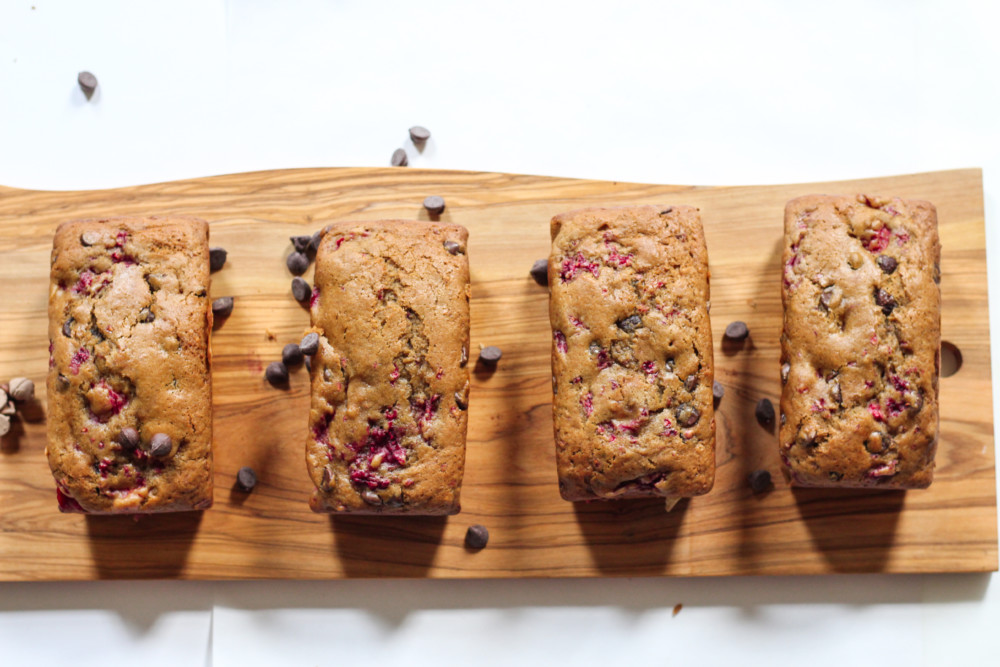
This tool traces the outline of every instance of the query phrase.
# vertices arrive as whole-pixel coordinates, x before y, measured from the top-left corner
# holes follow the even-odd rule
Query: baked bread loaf
[[[318,250],[311,310],[312,330],[319,335],[319,348],[311,363],[311,403],[306,451],[307,469],[316,487],[310,506],[316,511],[424,515],[457,514],[464,468],[469,392],[469,270],[466,249],[468,230],[458,225],[391,220],[375,222],[344,222],[327,227]]]
[[[594,208],[557,215],[551,222],[552,248],[549,271],[556,460],[561,495],[569,501],[654,496],[676,499],[707,493],[713,485],[715,466],[715,425],[713,407],[713,345],[709,317],[709,274],[706,247],[698,210],[689,206],[646,207]]]
[[[931,484],[938,431],[938,385],[940,336],[939,245],[935,207],[931,203],[861,195],[854,197],[813,195],[792,200],[786,206],[784,222],[783,284],[784,326],[781,340],[782,382],[780,442],[781,461],[793,484],[804,486],[920,488]]]
[[[208,224],[192,217],[147,217],[65,222],[56,231],[52,256],[49,307],[50,369],[47,382],[48,414],[47,456],[56,482],[60,510],[99,514],[164,512],[205,509],[212,504],[212,404],[209,337],[212,321],[209,297]]]

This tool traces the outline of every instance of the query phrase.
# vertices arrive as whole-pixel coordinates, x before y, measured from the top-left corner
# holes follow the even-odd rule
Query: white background
[[[997,312],[997,198],[1000,193],[1000,11],[990,2],[492,2],[80,2],[39,0],[0,3],[0,185],[45,189],[103,188],[249,170],[313,166],[385,166],[394,148],[407,147],[412,166],[500,171],[676,184],[742,184],[830,180],[975,166],[984,167],[992,313]],[[427,664],[757,664],[807,661],[811,664],[996,665],[1000,660],[1000,593],[993,575],[614,580],[253,582],[112,582],[81,584],[0,584],[0,664],[41,664],[244,665]],[[409,144],[405,130],[414,123],[428,126],[434,135],[422,155]],[[75,84],[80,69],[95,72],[101,85],[89,102]]]

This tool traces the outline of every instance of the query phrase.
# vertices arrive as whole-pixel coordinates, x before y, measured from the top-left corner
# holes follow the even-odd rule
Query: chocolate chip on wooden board
[[[713,381],[713,401],[717,404],[721,401],[725,394],[725,390],[722,384],[717,381]]]
[[[758,422],[763,425],[768,427],[774,424],[775,412],[772,402],[767,398],[762,398],[757,404],[755,408],[755,416]]]
[[[420,126],[414,126],[409,128],[409,135],[411,140],[415,145],[419,145],[425,142],[430,138],[431,134],[427,128]]]
[[[265,376],[268,382],[275,386],[284,385],[288,383],[289,377],[288,367],[282,362],[272,362],[266,367]]]
[[[11,420],[10,416],[4,414],[0,414],[0,437],[7,435],[9,433],[11,426]]]
[[[150,440],[150,454],[155,457],[160,458],[164,457],[170,454],[173,448],[173,442],[169,435],[162,433],[155,433]]]
[[[487,545],[489,538],[489,531],[485,526],[478,524],[469,526],[467,530],[465,538],[465,543],[468,548],[473,549],[482,549]]]
[[[446,207],[445,200],[441,197],[437,195],[432,195],[425,198],[423,202],[423,206],[431,216],[441,215]]]
[[[214,247],[209,249],[210,267],[210,272],[216,272],[222,269],[226,262],[228,253],[223,247]]]
[[[299,345],[294,343],[290,343],[285,345],[282,351],[282,362],[288,367],[296,367],[302,364],[304,360],[304,355]]]
[[[761,469],[753,471],[747,475],[747,481],[753,493],[758,494],[767,490],[771,485],[771,475],[769,471]]]
[[[325,231],[325,229],[315,232],[311,237],[305,253],[309,259],[314,259],[318,251],[318,249]]]
[[[233,297],[220,297],[212,301],[212,310],[214,317],[222,319],[229,317],[233,311],[234,305],[234,301]]]
[[[749,330],[745,322],[739,321],[735,321],[726,326],[724,336],[730,340],[741,341],[747,338],[749,334]]]
[[[250,466],[244,466],[238,471],[236,479],[237,485],[243,492],[249,492],[253,490],[257,483],[257,477],[255,472]]]
[[[286,266],[291,273],[296,276],[300,276],[306,272],[310,265],[310,261],[306,254],[298,251],[294,251],[288,255],[286,262]]]
[[[295,251],[302,253],[306,253],[312,240],[312,235],[299,235],[290,237],[291,242]]]
[[[88,71],[82,71],[78,73],[78,84],[88,99],[90,99],[98,85],[98,81],[95,75]]]
[[[394,151],[391,158],[391,166],[398,167],[406,167],[408,164],[408,158],[404,149],[400,148]]]
[[[538,259],[533,264],[529,272],[531,276],[537,284],[544,286],[548,285],[548,259]]]
[[[319,335],[315,332],[311,332],[303,337],[299,345],[299,347],[303,354],[310,356],[314,355],[318,352],[319,344]]]
[[[10,380],[7,391],[10,398],[17,402],[26,402],[32,400],[35,396],[35,386],[32,380],[22,377],[17,377]]]
[[[495,346],[486,346],[481,349],[479,359],[481,362],[487,365],[496,365],[502,356],[502,352],[500,348]]]
[[[302,278],[297,276],[293,278],[291,285],[291,289],[293,297],[298,303],[308,303],[310,299],[312,291],[311,286]]]

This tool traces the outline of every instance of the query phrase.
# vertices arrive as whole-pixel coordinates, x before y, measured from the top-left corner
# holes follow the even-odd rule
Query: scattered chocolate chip
[[[212,301],[212,314],[217,318],[223,319],[229,317],[233,311],[234,303],[233,297],[220,297]]]
[[[486,346],[480,351],[479,360],[483,363],[489,365],[494,365],[499,361],[502,356],[502,352],[500,348],[495,346]]]
[[[142,323],[151,323],[155,320],[155,316],[149,308],[142,308],[139,313],[138,321]]]
[[[529,273],[536,283],[542,286],[548,286],[548,259],[538,259],[533,264]]]
[[[469,527],[466,532],[465,541],[466,546],[471,549],[482,549],[487,545],[489,538],[489,530],[483,525],[476,524]]]
[[[885,274],[893,274],[897,267],[897,260],[893,257],[886,255],[879,255],[876,262]]]
[[[221,270],[225,264],[227,259],[227,251],[221,247],[214,247],[209,249],[210,267],[210,272],[215,272]]]
[[[749,330],[745,322],[739,321],[735,321],[726,326],[724,336],[729,339],[739,341],[746,339],[749,334]]]
[[[292,279],[291,286],[292,295],[295,300],[300,303],[306,303],[310,300],[312,291],[310,285],[302,278],[297,276]]]
[[[720,382],[714,380],[713,385],[713,401],[717,404],[723,398],[725,394],[725,390],[723,386]]]
[[[249,492],[253,490],[257,483],[257,477],[254,470],[251,467],[245,466],[240,468],[237,474],[236,479],[237,484],[240,489],[245,492]]]
[[[437,195],[433,195],[425,198],[423,202],[423,206],[428,212],[432,216],[440,215],[444,211],[446,206],[443,198]]]
[[[759,470],[755,470],[747,475],[747,480],[753,493],[758,494],[767,490],[771,485],[771,475],[769,471],[761,469]]]
[[[150,440],[150,454],[155,457],[161,458],[170,454],[173,448],[173,442],[169,435],[162,433],[155,433]]]
[[[93,95],[98,85],[97,77],[89,71],[82,71],[78,73],[78,84],[88,99]]]
[[[619,329],[627,333],[634,333],[635,330],[642,326],[642,320],[640,316],[636,314],[634,314],[615,323]]]
[[[431,134],[429,130],[421,126],[414,126],[409,129],[409,135],[412,142],[418,145],[424,143],[430,138]]]
[[[290,343],[285,345],[282,351],[282,362],[288,367],[295,367],[301,365],[304,360],[304,355],[299,345],[294,343]]]
[[[686,427],[690,427],[696,424],[700,418],[700,411],[696,408],[688,404],[685,404],[677,408],[676,415],[679,424]]]
[[[696,389],[698,380],[697,374],[690,374],[686,379],[684,384],[685,388],[688,392],[692,392]]]
[[[303,253],[295,251],[288,255],[286,262],[288,270],[294,275],[299,276],[306,272],[310,263],[309,258]]]
[[[755,416],[759,423],[766,426],[773,424],[775,417],[775,411],[772,402],[767,398],[762,398],[757,404],[755,410]]]
[[[463,249],[460,243],[453,241],[449,240],[444,242],[444,247],[450,254],[454,255],[463,254]]]
[[[315,258],[325,230],[319,230],[312,235],[306,251],[307,258]]]
[[[783,385],[786,384],[790,373],[790,365],[788,362],[784,362],[781,366],[781,381]]]
[[[140,443],[140,436],[137,430],[131,427],[124,427],[115,439],[125,450],[134,450]]]
[[[393,153],[391,159],[391,166],[398,167],[404,167],[408,165],[408,158],[404,149],[398,148]]]
[[[303,337],[299,345],[300,349],[303,354],[311,356],[316,354],[318,352],[319,344],[319,335],[315,332],[311,332]]]
[[[9,416],[4,414],[0,414],[0,437],[7,435],[9,433],[11,426],[11,420]]]
[[[17,402],[25,402],[34,399],[35,395],[35,386],[32,380],[22,377],[18,377],[10,380],[7,392],[11,399]]]
[[[272,362],[266,367],[265,376],[268,382],[273,385],[283,385],[288,383],[289,377],[288,369],[283,362]]]
[[[92,246],[98,244],[101,239],[101,233],[95,230],[89,230],[82,233],[80,239],[82,246]]]
[[[62,327],[62,335],[65,337],[70,338],[72,337],[71,328],[74,321],[74,317],[69,317],[64,323]]]
[[[302,253],[306,253],[312,240],[312,235],[299,235],[290,237],[291,242],[295,251]]]
[[[883,313],[888,316],[892,313],[897,304],[893,296],[883,289],[881,288],[876,288],[874,297],[877,305],[881,306]]]

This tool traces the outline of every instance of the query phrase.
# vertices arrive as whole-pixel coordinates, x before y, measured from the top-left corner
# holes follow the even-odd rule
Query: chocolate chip
[[[489,365],[494,365],[499,361],[502,356],[502,352],[500,348],[495,346],[486,346],[480,351],[479,360],[483,363]]]
[[[311,372],[312,364],[312,357],[310,356],[304,356],[306,370]]]
[[[443,198],[437,195],[433,195],[425,198],[423,202],[423,207],[427,210],[430,215],[440,215],[444,211],[446,206]]]
[[[692,392],[696,389],[698,380],[697,374],[690,374],[686,379],[684,384],[685,388],[688,392]]]
[[[665,209],[661,211],[660,210],[660,215],[666,215],[670,214],[673,210],[673,207],[669,207]]]
[[[461,410],[467,410],[468,406],[466,399],[462,392],[455,392],[454,396],[457,407]]]
[[[70,387],[70,383],[67,377],[63,374],[59,374],[56,379],[57,390],[64,391]]]
[[[139,313],[138,321],[142,323],[151,323],[155,320],[155,316],[149,308],[142,308]]]
[[[328,493],[334,488],[335,473],[330,466],[324,466],[322,474],[320,488],[323,492]]]
[[[747,480],[753,493],[758,494],[763,492],[770,488],[772,481],[770,472],[766,470],[761,469],[759,470],[755,470],[747,475]]]
[[[150,440],[150,454],[155,457],[161,458],[170,454],[173,448],[173,442],[169,435],[162,433],[155,433]]]
[[[713,381],[713,400],[717,405],[725,395],[725,390],[722,384],[717,381]]]
[[[482,549],[487,545],[489,538],[489,530],[483,525],[476,524],[468,527],[465,538],[465,545],[471,549]]]
[[[749,330],[745,322],[739,321],[735,321],[726,326],[724,336],[727,338],[732,340],[739,341],[746,339],[749,334]]]
[[[310,299],[312,291],[310,285],[302,278],[297,276],[292,279],[291,286],[292,295],[295,300],[300,303],[307,303]]]
[[[429,130],[421,126],[414,126],[409,129],[409,135],[412,142],[418,145],[424,143],[430,138],[431,134]]]
[[[81,233],[80,241],[83,246],[92,246],[98,244],[101,239],[101,233],[95,230],[89,230]]]
[[[444,242],[444,247],[450,254],[454,255],[463,254],[463,250],[462,246],[458,243],[454,241],[449,240]]]
[[[766,426],[773,424],[775,417],[775,411],[772,402],[767,398],[762,398],[757,404],[755,410],[755,416],[758,422]]]
[[[309,258],[303,253],[296,251],[294,251],[287,256],[286,264],[289,271],[294,275],[299,276],[306,272],[310,263]]]
[[[74,321],[74,317],[69,317],[64,323],[62,327],[62,335],[65,337],[70,338],[72,337],[71,328]]]
[[[638,328],[642,326],[642,320],[640,316],[636,314],[634,314],[615,323],[619,329],[628,333],[633,333]]]
[[[317,354],[319,347],[319,335],[315,332],[311,332],[303,337],[299,345],[300,349],[303,354],[311,356]]]
[[[786,384],[790,373],[790,365],[788,362],[784,362],[781,366],[781,381],[783,385]]]
[[[876,262],[885,274],[893,274],[897,267],[897,260],[893,257],[886,255],[879,255]]]
[[[536,283],[542,286],[548,286],[548,259],[538,259],[533,264],[529,273]]]
[[[700,411],[696,408],[688,404],[680,405],[675,413],[679,424],[686,427],[694,426],[700,420]]]
[[[304,360],[304,355],[299,345],[294,343],[290,343],[285,345],[282,351],[282,362],[288,367],[295,367],[301,365]]]
[[[227,259],[227,251],[221,247],[214,247],[209,249],[210,267],[210,272],[215,272],[221,270],[225,264]]]
[[[27,378],[21,377],[17,377],[10,380],[7,392],[10,398],[17,402],[26,402],[35,398],[35,386],[33,381]]]
[[[391,158],[391,166],[398,167],[404,167],[408,165],[408,158],[406,153],[404,149],[400,148],[394,151]]]
[[[249,492],[253,490],[257,483],[257,477],[254,470],[251,467],[245,466],[239,469],[236,478],[237,485],[243,492]]]
[[[463,344],[460,354],[460,367],[465,367],[468,361],[468,352],[467,345]]]
[[[894,297],[882,288],[876,288],[874,296],[876,304],[882,307],[882,311],[886,316],[890,315],[897,304],[896,303]]]
[[[371,505],[381,505],[382,501],[380,497],[374,490],[370,489],[365,489],[359,494],[364,502]]]
[[[11,426],[11,420],[9,416],[4,414],[0,414],[0,437],[7,435],[9,433]]]
[[[95,75],[88,71],[82,71],[78,73],[78,84],[88,99],[90,99],[99,84]]]
[[[838,307],[842,301],[841,295],[836,286],[829,286],[822,291],[820,297],[820,303],[827,310]]]
[[[213,315],[217,318],[223,319],[229,317],[233,311],[234,303],[233,297],[219,297],[213,301],[212,306]]]
[[[268,382],[273,385],[284,385],[288,383],[289,377],[288,369],[283,362],[272,362],[266,367],[265,376]]]
[[[121,447],[127,450],[134,450],[140,443],[140,436],[137,430],[131,427],[124,427],[115,439]]]
[[[299,235],[290,237],[291,242],[295,251],[302,253],[306,253],[312,240],[312,235]]]

